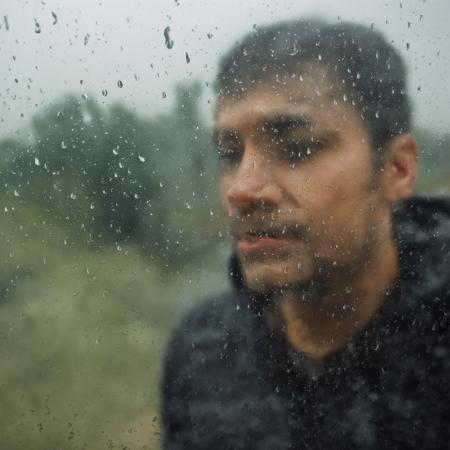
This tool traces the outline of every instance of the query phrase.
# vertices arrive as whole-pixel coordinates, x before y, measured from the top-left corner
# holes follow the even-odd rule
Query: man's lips
[[[237,246],[239,250],[244,253],[251,253],[261,251],[265,251],[272,250],[283,247],[287,244],[287,239],[280,236],[275,236],[251,234],[245,234],[236,239]]]

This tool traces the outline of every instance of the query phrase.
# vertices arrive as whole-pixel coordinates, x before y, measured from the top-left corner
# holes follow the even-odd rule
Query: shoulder
[[[244,323],[252,320],[249,313],[241,310],[242,294],[231,290],[216,296],[212,296],[202,300],[188,311],[181,319],[172,331],[172,337],[169,343],[169,348],[181,346],[195,349],[207,344],[216,343],[225,339],[236,338],[240,333],[240,329]]]
[[[247,302],[235,291],[202,301],[184,316],[175,329],[167,349],[162,384],[162,422],[166,448],[212,448],[223,443],[224,438],[231,448],[261,448],[256,441],[266,442],[270,437],[267,431],[271,425],[280,435],[287,436],[285,414],[285,406],[273,397],[273,390],[266,376],[268,371],[263,369],[258,348],[265,335],[265,329],[257,314],[243,306]],[[252,444],[245,441],[252,436]]]
[[[203,378],[212,378],[223,373],[224,368],[233,364],[239,349],[239,354],[250,354],[252,345],[257,338],[259,328],[257,319],[254,313],[243,307],[243,295],[236,291],[230,291],[220,295],[210,297],[200,302],[184,315],[174,329],[166,350],[163,379],[167,388],[175,380],[187,386],[194,378],[198,381]],[[207,366],[208,370],[203,369]]]

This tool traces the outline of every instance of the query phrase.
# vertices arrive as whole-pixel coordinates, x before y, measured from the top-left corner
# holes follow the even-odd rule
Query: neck
[[[398,263],[397,252],[392,240],[388,246],[379,246],[380,250],[374,254],[372,260],[358,277],[351,280],[339,280],[332,283],[326,293],[321,294],[321,298],[307,303],[298,298],[299,294],[292,291],[283,292],[277,300],[278,310],[274,317],[279,324],[281,320],[281,328],[287,340],[296,350],[300,351],[313,360],[318,361],[343,348],[351,339],[355,335],[364,329],[376,313],[385,300],[387,291],[396,276]]]

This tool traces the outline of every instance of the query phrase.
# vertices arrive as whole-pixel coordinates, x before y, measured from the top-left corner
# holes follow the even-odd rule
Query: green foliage
[[[201,91],[199,84],[178,86],[173,112],[145,120],[118,103],[105,111],[93,100],[84,100],[72,95],[67,97],[33,119],[30,145],[8,140],[0,143],[2,159],[0,176],[7,193],[14,203],[39,205],[41,212],[65,227],[73,228],[81,241],[92,246],[98,246],[131,242],[138,246],[144,254],[166,267],[177,268],[207,251],[214,243],[214,239],[205,239],[205,218],[209,217],[209,210],[215,202],[214,171],[214,152],[211,147],[210,130],[202,124],[197,104]]]
[[[439,194],[446,194],[450,193],[450,134],[440,134],[424,129],[419,128],[415,130],[414,135],[417,141],[419,149],[419,164],[418,191],[422,193]]]

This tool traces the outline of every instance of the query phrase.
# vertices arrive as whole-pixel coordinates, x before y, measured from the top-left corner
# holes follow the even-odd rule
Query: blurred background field
[[[333,20],[349,19],[377,25],[402,51],[411,73],[410,91],[417,110],[414,132],[420,147],[420,173],[417,193],[450,194],[450,135],[448,90],[443,89],[448,71],[447,45],[450,40],[443,0],[425,5],[423,1],[367,3],[363,9],[357,0],[339,2],[282,0],[271,2],[191,2],[154,0],[147,5],[139,2],[39,1],[6,0],[0,7],[0,78],[3,82],[0,99],[0,261],[0,450],[101,449],[160,449],[161,440],[158,408],[160,376],[165,346],[173,325],[192,304],[227,287],[227,261],[230,249],[216,188],[216,159],[211,137],[211,83],[217,58],[238,36],[258,24],[308,14],[316,4],[319,13]],[[164,41],[164,30],[169,25],[173,48]]]

